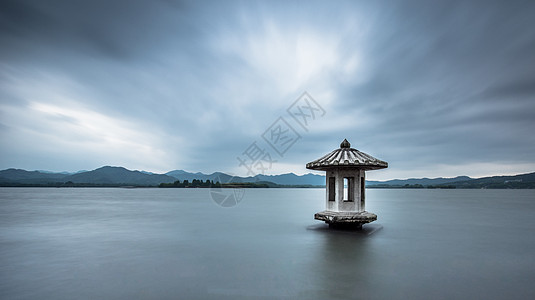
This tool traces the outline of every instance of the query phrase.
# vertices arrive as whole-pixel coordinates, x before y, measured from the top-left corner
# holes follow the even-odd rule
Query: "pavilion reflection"
[[[370,224],[363,226],[362,230],[349,230],[329,228],[328,224],[317,224],[306,228],[316,235],[314,249],[311,250],[311,262],[309,265],[309,270],[314,288],[315,298],[322,298],[326,299],[333,298],[363,298],[372,296],[369,287],[373,284],[374,278],[373,269],[376,264],[376,257],[374,253],[373,240],[375,236],[383,227],[379,224]]]

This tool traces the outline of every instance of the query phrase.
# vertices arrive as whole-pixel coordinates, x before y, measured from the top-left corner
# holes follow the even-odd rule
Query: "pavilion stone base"
[[[377,215],[366,211],[360,212],[343,212],[325,211],[315,213],[314,218],[318,220],[325,221],[331,227],[342,227],[353,228],[357,229],[361,228],[363,224],[369,223],[377,220]]]

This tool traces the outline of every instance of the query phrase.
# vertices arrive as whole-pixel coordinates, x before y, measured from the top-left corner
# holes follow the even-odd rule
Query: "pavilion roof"
[[[388,163],[378,159],[370,155],[350,147],[350,143],[345,138],[339,148],[320,158],[309,163],[308,162],[305,168],[315,170],[326,170],[349,167],[367,170],[372,170],[386,168],[388,167]]]

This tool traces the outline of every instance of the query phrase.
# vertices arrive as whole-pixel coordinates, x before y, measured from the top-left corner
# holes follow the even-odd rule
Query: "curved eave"
[[[354,164],[342,164],[320,165],[316,165],[310,163],[306,165],[306,169],[327,171],[337,169],[350,169],[371,170],[376,170],[381,169],[388,168],[388,163],[387,165],[386,161],[384,165],[368,165],[362,164],[364,165]]]
[[[341,148],[333,151],[314,161],[310,162],[306,165],[306,169],[319,170],[329,170],[343,168],[347,169],[348,168],[366,170],[373,170],[386,168],[388,167],[388,163],[363,152],[361,152],[353,148]]]

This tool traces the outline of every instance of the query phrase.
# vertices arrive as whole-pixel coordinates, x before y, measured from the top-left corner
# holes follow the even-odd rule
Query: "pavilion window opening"
[[[349,202],[353,202],[354,200],[354,177],[345,177],[343,178],[344,188],[344,196],[343,200]]]
[[[366,209],[365,208],[365,179],[364,177],[360,177],[360,190],[361,188],[360,198],[362,210]]]
[[[328,180],[328,191],[329,195],[328,197],[329,201],[335,201],[336,199],[335,179],[335,177],[329,177]]]

